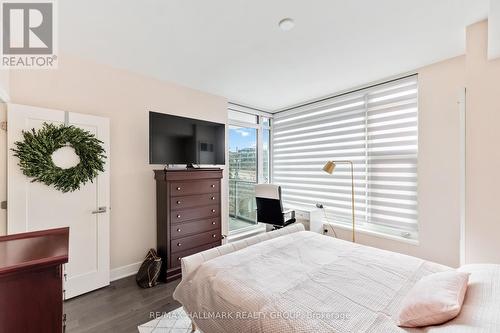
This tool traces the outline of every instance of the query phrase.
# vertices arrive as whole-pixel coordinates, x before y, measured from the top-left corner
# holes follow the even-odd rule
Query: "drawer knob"
[[[213,223],[212,221],[212,225],[215,225],[216,224],[215,220]]]
[[[211,200],[215,200],[215,197],[211,197]]]
[[[214,209],[212,209],[211,212],[215,213],[217,211]]]
[[[180,204],[182,202],[178,200],[178,201],[175,202],[178,204]]]
[[[181,258],[179,257],[178,256],[177,261],[181,261]]]
[[[179,247],[183,245],[181,243],[177,243],[178,248]]]
[[[216,234],[213,234],[212,237],[215,238],[216,238]]]
[[[179,214],[177,214],[176,217],[179,218],[182,216]]]
[[[176,190],[180,191],[181,189],[181,187],[177,187]]]
[[[210,186],[213,188],[215,188],[215,185],[213,184]]]
[[[181,232],[181,229],[179,228],[178,227],[177,232]]]

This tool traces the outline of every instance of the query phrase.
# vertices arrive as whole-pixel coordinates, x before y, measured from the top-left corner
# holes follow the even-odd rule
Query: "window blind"
[[[281,112],[275,115],[273,131],[273,182],[281,185],[284,203],[292,205],[311,205],[322,203],[329,219],[339,223],[349,223],[351,219],[351,179],[349,166],[339,164],[332,175],[323,172],[322,167],[327,160],[349,160],[354,163],[356,224],[369,228],[373,227],[415,238],[418,229],[417,198],[418,107],[418,76],[412,76]]]

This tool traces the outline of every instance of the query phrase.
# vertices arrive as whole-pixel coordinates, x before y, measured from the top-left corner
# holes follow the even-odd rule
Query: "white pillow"
[[[469,277],[469,273],[454,271],[454,270],[431,274],[424,277],[416,283],[404,299],[402,303],[402,307],[399,314],[399,326],[406,327],[420,327],[441,324],[454,318],[458,315],[461,309],[466,291]]]

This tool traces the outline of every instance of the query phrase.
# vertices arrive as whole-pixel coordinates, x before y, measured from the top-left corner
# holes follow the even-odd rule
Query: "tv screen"
[[[149,112],[149,136],[150,164],[197,164],[216,165],[225,164],[225,125],[223,124],[170,115],[161,113]]]

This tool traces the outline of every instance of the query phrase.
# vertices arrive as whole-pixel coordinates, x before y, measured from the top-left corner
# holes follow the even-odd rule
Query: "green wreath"
[[[53,185],[58,190],[62,191],[63,193],[70,192],[80,189],[81,185],[96,178],[99,172],[103,172],[106,158],[103,146],[103,142],[97,139],[92,133],[73,126],[62,125],[58,126],[52,124],[44,123],[40,130],[22,131],[24,141],[18,141],[14,143],[16,147],[12,149],[19,160],[19,165],[24,175],[33,178],[31,182],[41,182],[49,186]],[[79,157],[80,161],[76,166],[65,169],[59,167],[55,165],[52,159],[52,154],[57,150],[67,145],[71,146]]]

